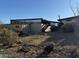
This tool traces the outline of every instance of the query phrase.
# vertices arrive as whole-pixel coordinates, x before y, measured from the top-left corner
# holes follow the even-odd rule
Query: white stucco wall
[[[27,23],[26,25],[14,24],[16,25],[10,24],[5,26],[7,26],[7,27],[15,31],[21,31],[25,28],[29,28],[28,27]],[[15,26],[20,26],[18,28]]]
[[[78,38],[79,36],[79,17],[75,18],[72,20],[72,22],[73,26],[76,34]]]
[[[33,34],[37,34],[41,32],[41,23],[32,23],[31,28],[31,30]]]
[[[72,23],[75,33],[79,39],[79,17],[76,17],[70,21],[63,20],[62,22],[65,24],[66,23]]]
[[[24,33],[33,34],[37,34],[41,32],[41,23],[39,22],[40,23],[34,22],[30,25],[28,24],[23,24],[25,25],[21,24],[17,24],[11,25],[13,24],[6,25],[7,27],[15,31],[23,31]],[[20,26],[18,28],[15,26]]]
[[[65,25],[65,23],[71,23],[72,21],[73,20],[69,21],[64,20],[62,21]]]

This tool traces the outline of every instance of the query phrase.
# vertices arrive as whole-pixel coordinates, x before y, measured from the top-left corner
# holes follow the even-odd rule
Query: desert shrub
[[[7,43],[11,44],[17,41],[18,41],[19,37],[18,37],[17,33],[14,32],[6,27],[4,27],[6,26],[1,24],[0,26],[0,30],[2,33],[0,33],[0,43]],[[3,31],[4,32],[2,32],[2,31]]]
[[[64,32],[74,32],[73,26],[72,23],[65,23],[65,24],[61,26],[61,28],[63,31]]]

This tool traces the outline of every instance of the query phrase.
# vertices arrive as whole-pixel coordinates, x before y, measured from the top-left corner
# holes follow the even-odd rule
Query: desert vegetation
[[[18,41],[19,37],[18,37],[17,33],[16,33],[5,26],[6,25],[1,24],[0,27],[0,33],[1,31],[0,36],[0,43],[5,43],[3,44],[7,43],[5,44],[11,44],[17,41]]]
[[[79,48],[78,45],[76,45],[72,43],[72,45],[66,45],[68,46],[64,45],[63,46],[60,44],[66,41],[62,40],[60,42],[60,40],[56,43],[53,41],[57,38],[55,38],[51,35],[52,36],[46,35],[32,35],[23,37],[17,36],[19,35],[15,32],[6,27],[5,25],[1,24],[0,27],[0,56],[2,54],[1,58],[2,57],[15,58],[24,58],[22,57],[27,58],[27,57],[30,58],[45,58],[45,57],[49,58],[47,57],[52,58],[61,58],[66,57],[64,58],[71,57],[78,57],[79,55],[79,50],[78,52]],[[69,24],[65,24],[64,26],[63,24],[64,31],[67,26],[69,30],[69,26],[70,27],[72,26]]]

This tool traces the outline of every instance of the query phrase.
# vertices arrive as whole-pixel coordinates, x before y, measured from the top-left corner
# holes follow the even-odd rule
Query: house
[[[79,16],[72,16],[72,17],[67,17],[67,18],[58,19],[59,22],[68,23],[69,22],[75,21],[76,19],[79,19]],[[77,21],[78,21],[78,20]]]
[[[26,33],[29,34],[37,34],[43,32],[41,30],[41,26],[43,19],[41,18],[36,18],[32,19],[11,19],[11,25],[13,26],[13,30],[17,32],[22,32],[26,34]]]
[[[31,19],[11,19],[10,24],[6,24],[8,28],[9,28],[16,32],[20,33],[21,32],[25,34],[38,34],[44,32],[48,27],[49,29],[49,27],[51,23],[51,22],[42,18],[35,18]]]
[[[53,21],[49,21],[45,19],[41,18],[33,18],[31,19],[12,19],[10,20],[10,24],[6,24],[7,27],[14,31],[18,33],[29,34],[40,34],[46,32],[50,32],[51,30],[51,26],[53,25],[58,26],[58,22]]]
[[[59,22],[64,24],[67,23],[71,23],[72,24],[74,29],[77,36],[79,37],[79,16],[72,16],[74,17],[69,17],[61,19],[58,19]]]
[[[79,22],[79,16],[71,16],[73,17],[61,18],[63,19],[58,19],[59,23],[59,27],[60,26],[66,23],[72,23],[72,25],[79,26],[78,24]]]

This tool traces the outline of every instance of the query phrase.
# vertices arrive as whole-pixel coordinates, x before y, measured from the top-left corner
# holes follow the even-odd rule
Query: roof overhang
[[[71,20],[75,18],[79,17],[79,16],[71,16],[73,17],[61,18],[63,19],[58,19],[58,21],[67,20],[71,19]]]

